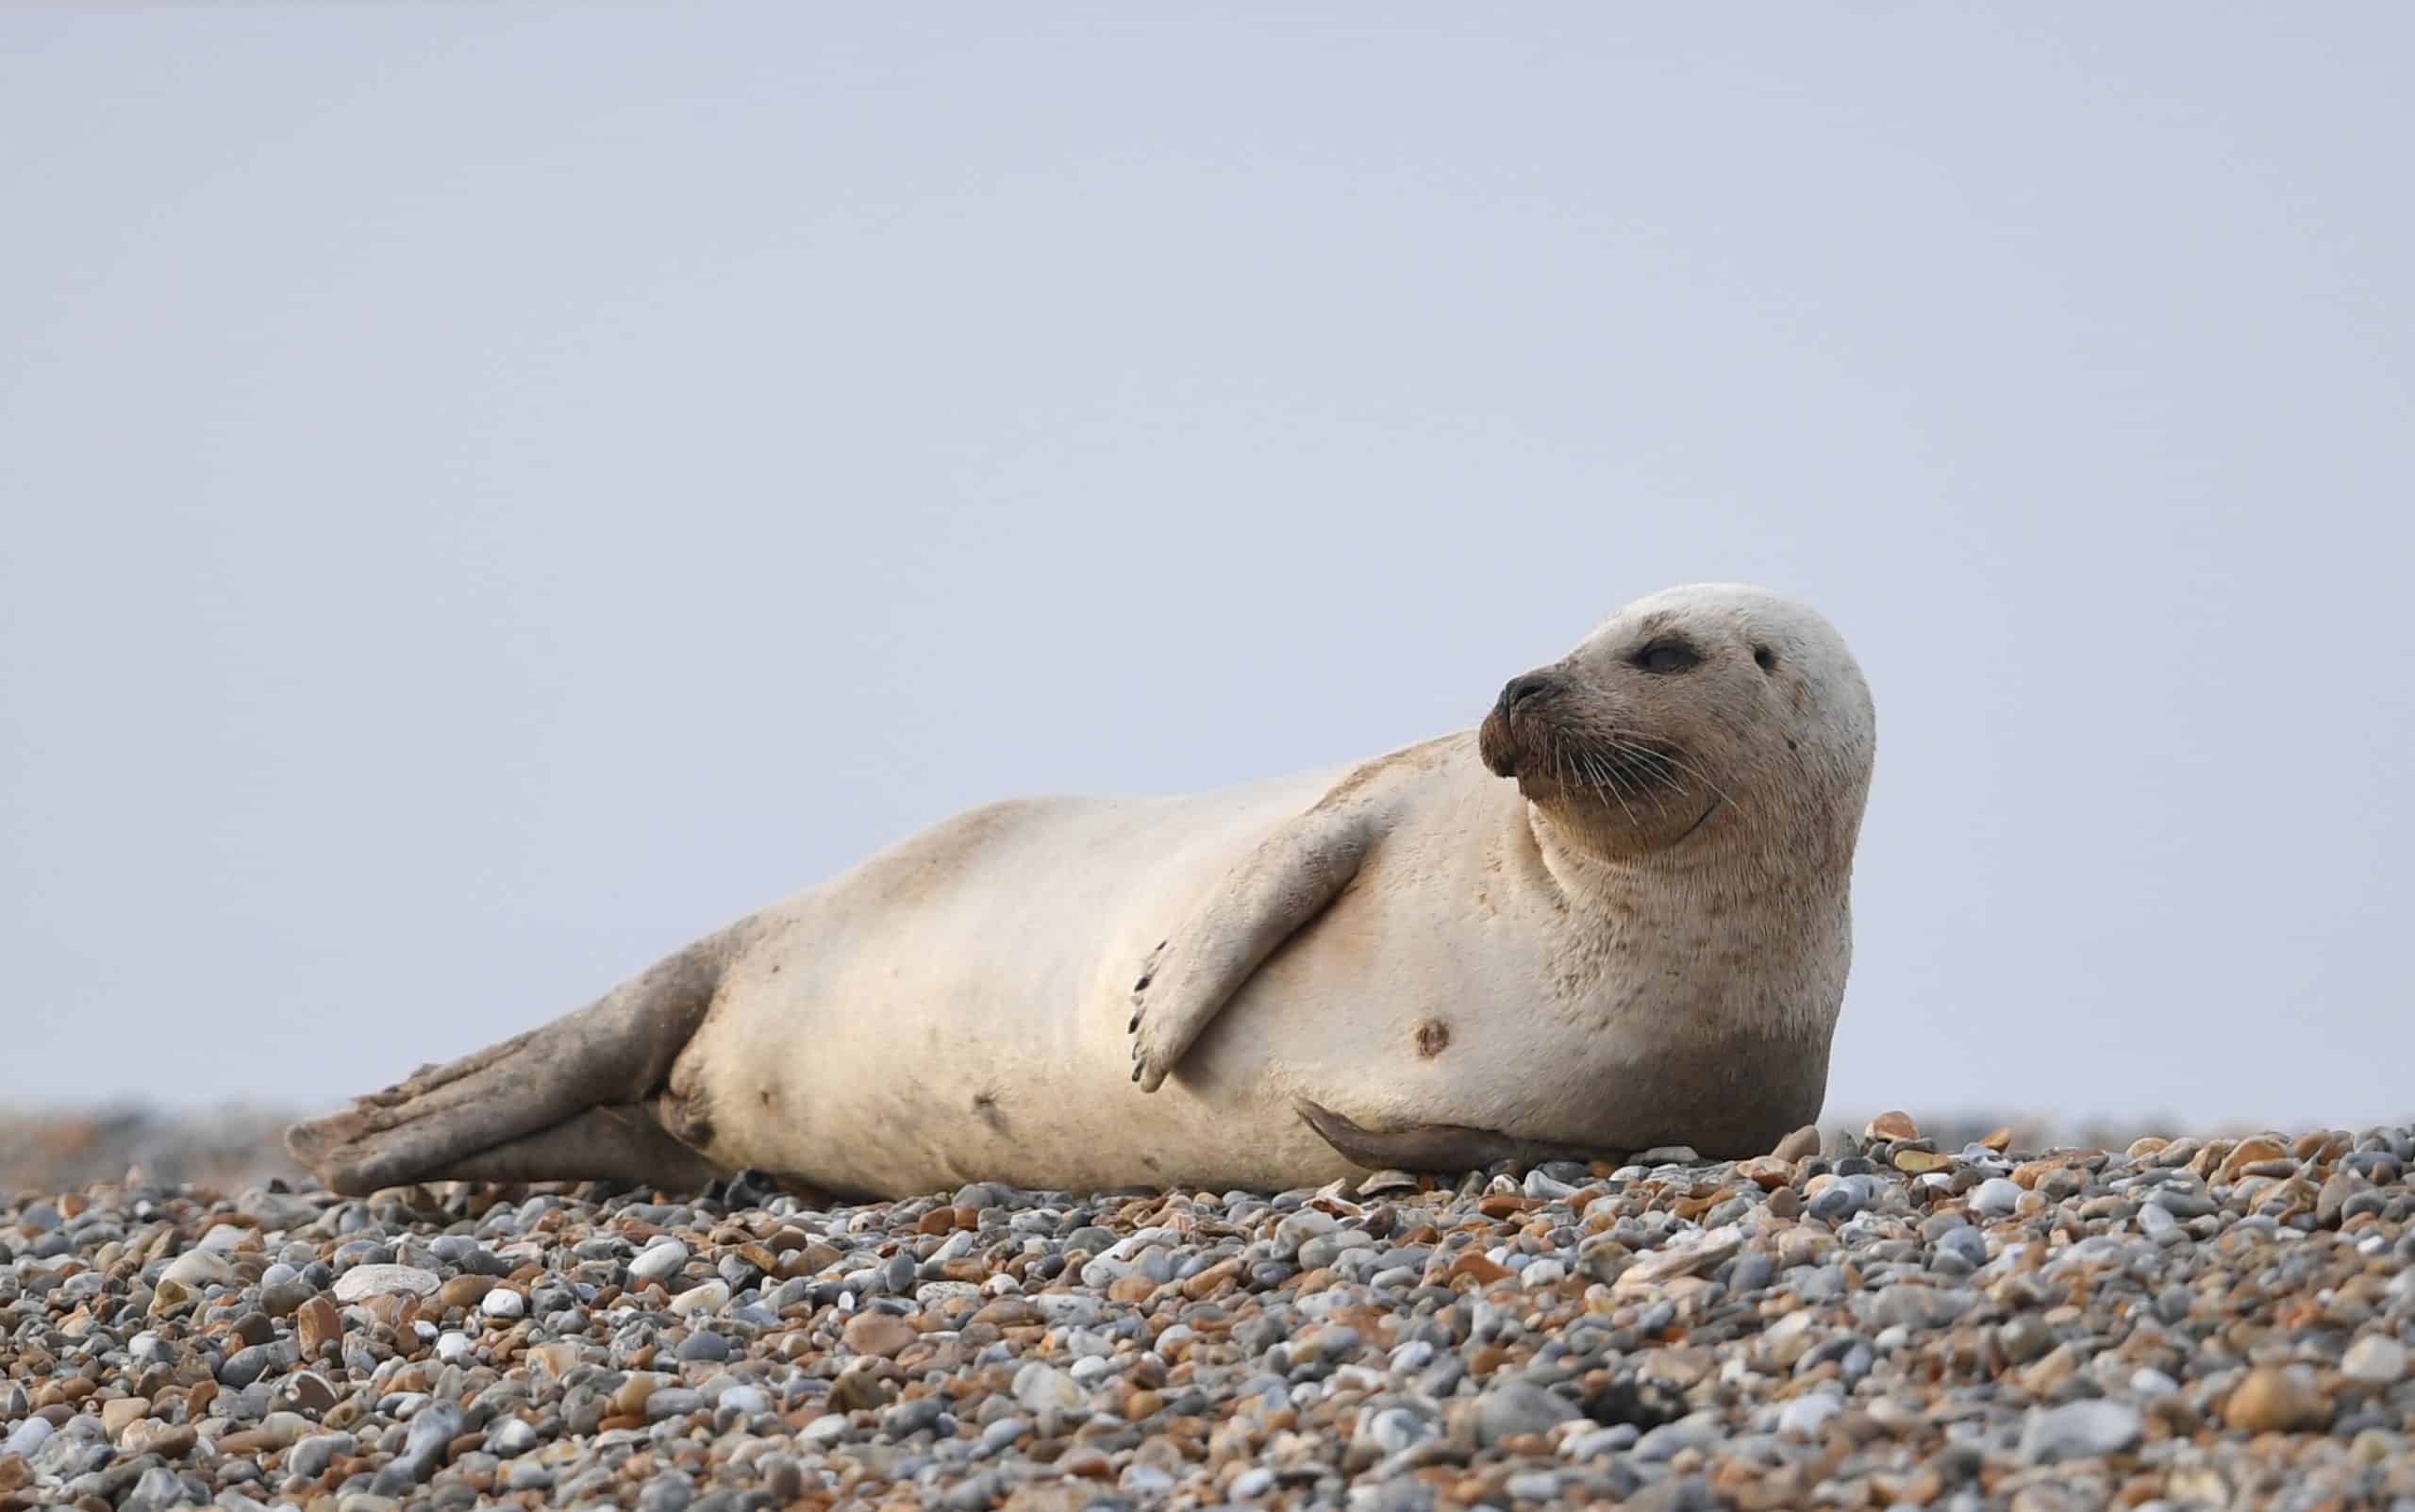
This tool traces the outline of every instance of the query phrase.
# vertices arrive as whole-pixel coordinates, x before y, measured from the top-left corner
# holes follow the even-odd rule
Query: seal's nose
[[[1498,702],[1498,708],[1506,714],[1516,708],[1519,705],[1554,690],[1557,684],[1549,674],[1529,673],[1511,679],[1503,690]]]

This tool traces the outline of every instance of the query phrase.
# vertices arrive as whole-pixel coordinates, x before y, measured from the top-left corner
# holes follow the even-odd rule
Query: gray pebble
[[[1515,1380],[1491,1387],[1478,1398],[1476,1424],[1478,1443],[1489,1447],[1504,1438],[1528,1433],[1541,1434],[1582,1415],[1572,1402],[1541,1387]]]
[[[2123,1402],[2100,1399],[2074,1402],[2053,1407],[2032,1409],[2022,1429],[2018,1454],[2029,1464],[2049,1465],[2075,1459],[2094,1458],[2125,1451],[2140,1441],[2145,1425],[2138,1408]]]

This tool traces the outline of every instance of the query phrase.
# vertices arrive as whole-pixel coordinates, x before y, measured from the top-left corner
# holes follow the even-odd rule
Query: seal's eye
[[[1756,645],[1753,655],[1757,665],[1766,673],[1774,672],[1776,665],[1776,656],[1768,645]]]
[[[1686,672],[1698,665],[1703,657],[1691,643],[1680,638],[1664,638],[1649,644],[1637,653],[1632,659],[1634,664],[1644,671],[1658,674],[1669,674]]]

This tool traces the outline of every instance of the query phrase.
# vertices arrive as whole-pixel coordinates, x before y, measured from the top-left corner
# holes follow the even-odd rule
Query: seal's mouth
[[[1724,800],[1722,795],[1714,793],[1700,816],[1670,843],[1674,846],[1689,839],[1703,827],[1717,810]]]
[[[1531,673],[1513,678],[1507,683],[1479,727],[1479,755],[1489,770],[1500,777],[1518,777],[1534,751],[1550,743],[1549,712],[1565,697],[1564,682],[1552,673]]]
[[[1582,708],[1570,708],[1566,685],[1555,674],[1528,674],[1510,680],[1478,727],[1478,754],[1486,768],[1498,777],[1541,781],[1564,789],[1596,792],[1608,799],[1657,803],[1689,789],[1687,774],[1693,770],[1679,746],[1632,729],[1597,727]],[[1687,831],[1690,835],[1709,815],[1707,809]]]
[[[1486,715],[1478,729],[1478,753],[1486,768],[1495,775],[1504,778],[1515,778],[1518,774],[1524,750],[1510,731],[1507,718],[1497,707]]]

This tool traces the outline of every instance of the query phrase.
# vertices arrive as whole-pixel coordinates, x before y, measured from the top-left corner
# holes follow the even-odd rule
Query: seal
[[[586,1007],[291,1129],[288,1147],[330,1188],[354,1194],[415,1181],[621,1179],[680,1189],[751,1168],[844,1195],[908,1195],[977,1179],[1074,1191],[1174,1184],[1271,1189],[1314,1185],[1367,1168],[1460,1171],[1506,1157],[1604,1156],[1681,1142],[1716,1157],[1757,1153],[1818,1115],[1851,957],[1850,877],[1874,758],[1875,715],[1862,673],[1835,627],[1810,608],[1758,588],[1704,584],[1631,603],[1557,661],[1508,680],[1479,725],[1347,767],[1179,798],[1021,798],[964,813],[685,948]]]

